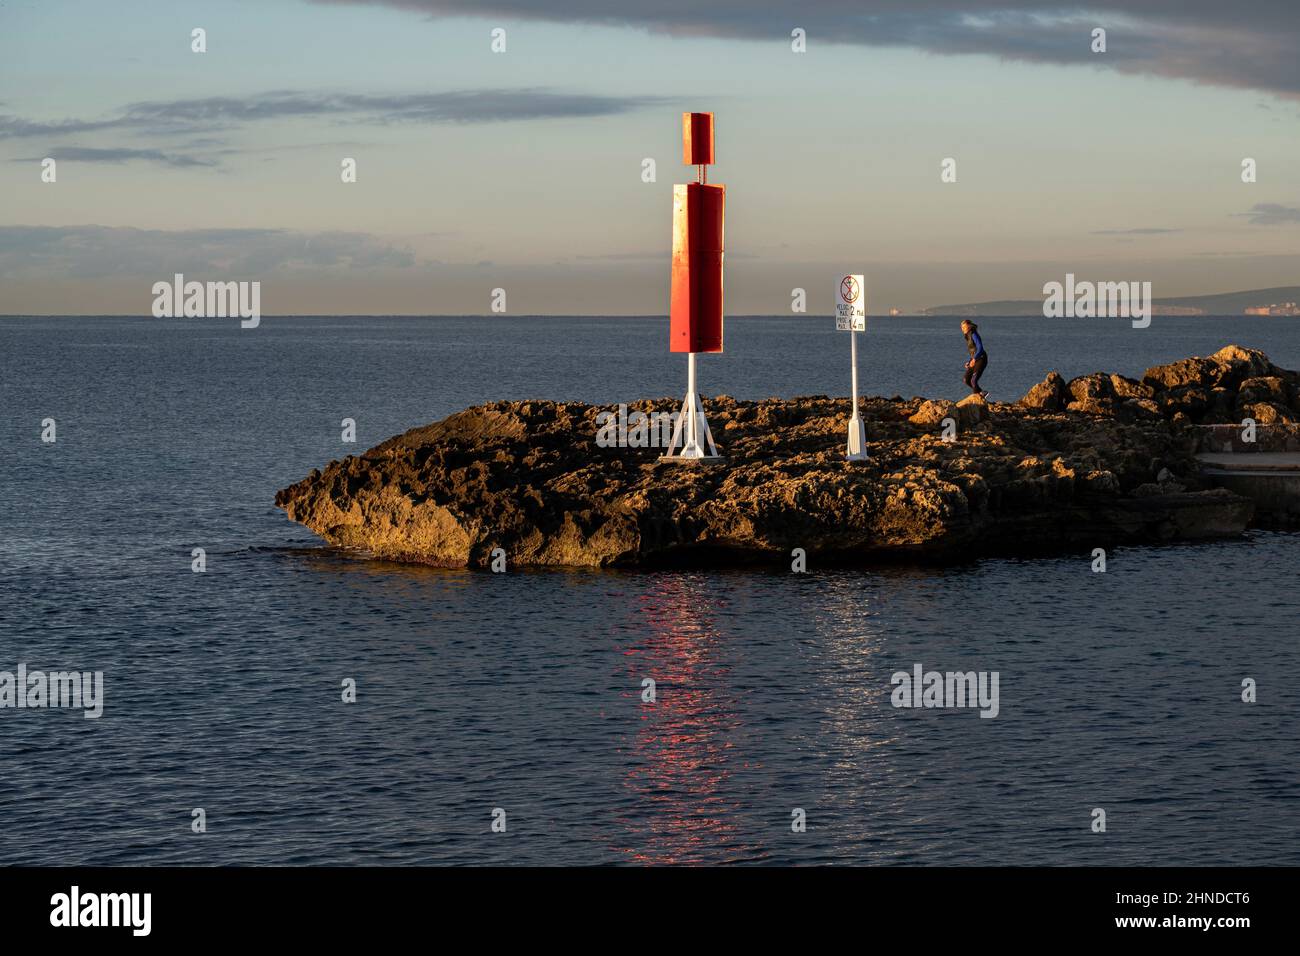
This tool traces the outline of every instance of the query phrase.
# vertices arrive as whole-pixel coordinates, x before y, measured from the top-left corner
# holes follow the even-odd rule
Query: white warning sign
[[[836,293],[836,328],[840,331],[866,331],[865,294],[864,275],[843,275],[837,282]]]

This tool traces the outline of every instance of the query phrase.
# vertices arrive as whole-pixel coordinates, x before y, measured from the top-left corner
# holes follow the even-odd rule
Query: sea
[[[396,565],[339,554],[273,507],[275,492],[328,462],[481,401],[534,398],[616,403],[685,393],[686,358],[669,354],[663,317],[264,317],[254,330],[233,319],[0,316],[0,670],[102,672],[102,716],[71,708],[0,708],[0,864],[195,865],[601,865],[605,864],[916,865],[1300,865],[1299,535],[1252,530],[1240,540],[1112,549],[1100,574],[1090,553],[977,559],[939,566],[668,571],[510,570],[503,574]],[[994,400],[1014,400],[1049,371],[1127,373],[1235,343],[1265,350],[1278,365],[1300,369],[1300,319],[1156,316],[1145,330],[1120,319],[979,318],[990,361],[983,383]],[[700,392],[746,399],[848,394],[850,342],[828,316],[730,318],[724,353],[699,357]],[[960,398],[966,351],[957,318],[872,318],[857,340],[863,394]],[[997,674],[998,709],[894,707],[894,674],[928,671]],[[342,442],[343,419],[355,421],[356,444]]]

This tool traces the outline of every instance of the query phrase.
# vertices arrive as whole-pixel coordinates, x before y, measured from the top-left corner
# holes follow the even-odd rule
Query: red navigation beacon
[[[674,185],[670,317],[670,352],[688,354],[688,390],[664,459],[671,461],[716,462],[722,460],[710,432],[697,391],[696,376],[696,353],[718,353],[723,351],[723,253],[725,186],[707,184],[706,166],[714,162],[713,113],[683,113],[683,163],[699,168],[696,183]]]
[[[673,236],[670,329],[670,351],[676,353],[723,352],[723,271],[725,186],[706,184],[706,166],[714,162],[713,113],[683,113],[683,164],[698,166],[697,183],[675,185],[673,196]]]

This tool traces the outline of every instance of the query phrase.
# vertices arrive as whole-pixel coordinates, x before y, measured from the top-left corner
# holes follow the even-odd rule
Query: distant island
[[[1292,286],[1209,295],[1165,298],[1154,299],[1153,315],[1217,315],[1221,316],[1250,315],[1300,316],[1300,286]],[[1028,300],[1008,300],[948,305],[919,310],[914,314],[924,316],[1041,316],[1043,312],[1043,298]]]

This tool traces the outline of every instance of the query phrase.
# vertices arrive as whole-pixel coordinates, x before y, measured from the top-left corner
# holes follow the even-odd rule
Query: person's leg
[[[971,370],[968,378],[968,382],[973,392],[977,393],[981,391],[979,380],[987,365],[987,356],[982,356],[976,360],[975,364]]]
[[[964,375],[964,382],[969,389],[970,387],[973,391],[977,390],[972,385],[972,377],[975,373],[974,366],[970,366],[966,368]]]

